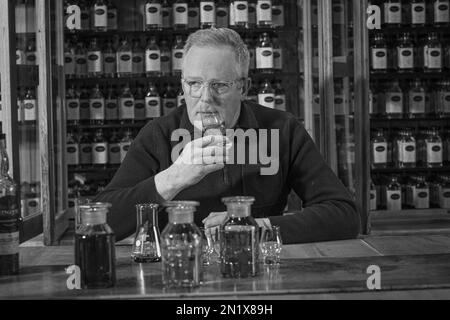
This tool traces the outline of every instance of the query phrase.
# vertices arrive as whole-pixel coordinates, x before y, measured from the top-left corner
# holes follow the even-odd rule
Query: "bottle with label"
[[[103,129],[96,129],[94,137],[92,141],[92,164],[95,166],[105,167],[108,163],[108,143],[104,136],[103,131]]]
[[[161,8],[162,12],[162,28],[165,29],[171,29],[172,27],[172,19],[173,21],[172,12],[172,7],[169,1],[167,0],[163,0]]]
[[[273,51],[273,59],[274,71],[276,71],[281,72],[283,68],[283,50],[279,43],[279,41],[278,36],[274,36],[272,39]]]
[[[386,26],[394,27],[398,27],[401,26],[402,22],[402,2],[399,0],[387,0],[384,4],[384,9],[383,11],[384,17],[383,21]]]
[[[92,90],[89,100],[90,109],[90,113],[89,120],[90,118],[90,123],[94,125],[103,125],[105,121],[105,99],[103,94],[100,88],[99,84],[96,84],[94,88]]]
[[[173,4],[172,10],[173,9],[172,15],[173,17],[173,27],[176,29],[187,29],[188,23],[188,5],[187,0],[176,0]]]
[[[83,78],[87,77],[88,73],[87,72],[87,51],[83,42],[82,41],[78,41],[76,50],[75,51],[75,73],[78,78]]]
[[[266,107],[274,109],[275,107],[275,91],[272,87],[270,82],[267,78],[262,84],[258,92],[258,104],[259,104]]]
[[[400,72],[412,72],[414,69],[414,45],[410,37],[410,33],[403,33],[398,41],[397,48],[397,70]]]
[[[216,6],[214,1],[205,0],[201,0],[200,3],[200,27],[203,29],[213,27],[217,26],[216,25]]]
[[[81,14],[81,29],[79,30],[86,31],[90,30],[91,26],[91,16],[89,7],[86,3],[86,0],[80,0],[79,3]]]
[[[275,89],[275,109],[279,110],[286,111],[286,96],[284,88],[282,86],[282,81],[280,80],[278,80],[274,83],[276,84]]]
[[[109,139],[108,144],[108,164],[111,166],[119,165],[121,162],[120,143],[120,139],[117,130],[113,130],[113,132]]]
[[[121,163],[123,162],[130,147],[133,140],[133,137],[132,132],[130,128],[127,128],[125,131],[123,136],[119,143],[120,145],[120,159]]]
[[[88,130],[84,130],[81,137],[79,141],[79,153],[80,165],[84,167],[89,166],[92,164],[92,146],[91,141],[90,134]]]
[[[258,0],[257,2],[256,13],[257,27],[265,28],[273,26],[272,25],[272,0]]]
[[[90,116],[90,95],[87,87],[82,86],[84,87],[81,87],[81,92],[77,95],[79,95],[80,103],[80,123],[83,124],[89,124]]]
[[[416,167],[417,163],[417,158],[416,151],[417,147],[416,144],[416,140],[412,132],[412,130],[407,128],[399,141],[398,146],[398,157],[397,162],[399,168],[412,168]]]
[[[26,195],[26,206],[27,214],[31,216],[39,213],[40,211],[40,187],[38,183],[34,182],[33,181],[30,185],[29,191]]]
[[[450,166],[450,127],[446,127],[448,128],[445,128],[445,132],[443,140],[443,148],[444,164],[448,166],[449,164]]]
[[[440,208],[446,209],[450,209],[450,176],[446,175],[447,176],[442,176],[442,177],[439,189],[439,204]]]
[[[385,95],[385,113],[387,118],[396,119],[403,117],[403,112],[404,108],[403,103],[403,91],[399,85],[398,79],[390,82]]]
[[[189,0],[188,7],[188,28],[191,29],[198,29],[200,26],[200,10],[199,5],[196,0]]]
[[[448,0],[433,0],[433,21],[434,25],[439,26],[445,26],[449,24],[450,22],[450,1]]]
[[[90,45],[87,52],[87,63],[88,75],[92,77],[99,77],[103,75],[103,54],[98,44],[97,38],[92,38]]]
[[[67,165],[76,166],[80,165],[79,158],[79,145],[77,140],[73,132],[69,131],[67,134],[66,147],[66,161]]]
[[[145,30],[149,31],[156,30],[162,30],[163,24],[162,11],[162,7],[161,0],[147,0],[145,6],[144,5],[145,15]]]
[[[94,31],[100,32],[104,32],[107,31],[108,27],[108,12],[107,5],[105,0],[96,0],[93,6],[92,17],[93,27]]]
[[[216,6],[216,27],[219,28],[228,28],[229,26],[229,6],[226,0],[218,0]]]
[[[162,95],[163,115],[166,115],[173,111],[176,107],[177,101],[177,94],[172,85],[170,84],[165,84],[165,89]]]
[[[412,27],[420,27],[425,26],[426,22],[426,5],[424,0],[412,0],[410,4],[409,11],[410,11],[411,23]]]
[[[274,0],[272,4],[272,23],[273,27],[278,28],[284,27],[285,26],[284,7],[283,2],[280,0]]]
[[[171,74],[172,66],[171,62],[172,56],[171,50],[170,48],[167,40],[162,40],[160,45],[161,55],[161,73],[163,76],[167,76]]]
[[[436,33],[433,32],[428,34],[428,39],[423,49],[423,53],[424,69],[425,72],[441,72],[443,65],[443,54],[442,45],[438,38]]]
[[[256,70],[261,73],[273,73],[274,69],[274,60],[273,47],[270,38],[266,32],[260,35],[258,43],[255,50],[256,54]]]
[[[371,119],[379,116],[379,106],[378,102],[379,102],[378,94],[379,94],[378,90],[378,86],[373,82],[371,82],[369,88],[369,114]]]
[[[121,124],[130,123],[134,122],[135,116],[135,102],[134,97],[130,89],[130,87],[128,83],[123,87],[123,88],[122,92],[118,99],[119,103],[119,119],[121,123]]]
[[[26,65],[36,65],[37,56],[36,55],[36,43],[34,38],[29,40],[25,53],[26,61]]]
[[[145,65],[144,54],[145,56],[144,50],[141,46],[140,43],[140,39],[133,39],[132,52],[132,76],[135,77],[139,77],[143,75],[144,73]]]
[[[371,142],[371,150],[372,164],[373,168],[386,168],[388,164],[388,143],[383,129],[381,128],[376,131],[376,132]]]
[[[111,40],[106,41],[106,46],[103,53],[103,68],[104,76],[108,78],[114,78],[117,70],[117,54],[114,48]]]
[[[439,85],[434,89],[438,90],[436,92],[436,99],[435,103],[436,113],[442,118],[446,118],[450,117],[450,80],[445,80],[447,81],[441,81]]]
[[[413,207],[417,209],[429,209],[430,207],[430,192],[428,183],[426,181],[424,176],[417,176],[413,196]]]
[[[392,176],[389,183],[387,184],[386,189],[386,209],[389,211],[400,211],[402,208],[402,189],[397,176]]]
[[[113,1],[114,0],[110,0],[108,1],[107,10],[107,29],[110,31],[117,31],[118,27],[118,10],[116,6]]]
[[[233,0],[235,1],[231,1],[232,6],[231,4],[230,8],[233,12],[233,24],[235,27],[242,28],[248,28],[249,26],[249,22],[248,1],[239,1]]]
[[[369,204],[369,210],[372,211],[378,210],[377,209],[377,192],[376,187],[372,180],[373,179],[370,179],[369,186],[370,193]]]
[[[68,89],[66,93],[66,115],[67,123],[70,125],[76,125],[79,123],[80,119],[80,100],[78,94],[77,94],[75,86],[72,84]]]
[[[19,232],[21,220],[19,208],[19,199],[20,195],[18,186],[14,180],[9,175],[9,161],[6,146],[6,138],[5,134],[0,134],[0,206],[0,276],[9,275],[14,275],[19,273]]]
[[[426,111],[426,92],[421,80],[417,78],[412,82],[408,92],[408,112],[407,114],[409,118],[418,118],[425,117]]]
[[[126,38],[122,40],[121,39],[121,44],[119,48],[117,50],[117,76],[120,77],[129,77],[131,76],[133,71],[132,54],[132,50],[130,45],[129,44],[127,39]]]
[[[145,92],[144,94],[143,90],[142,86],[138,85],[134,94],[135,102],[135,120],[138,121],[143,121],[147,118],[146,117]]]
[[[443,145],[442,140],[436,127],[432,129],[428,131],[428,135],[425,139],[426,155],[426,167],[432,168],[441,167],[443,166]]]
[[[185,44],[182,36],[180,35],[176,35],[175,41],[172,48],[172,75],[176,76],[180,76],[182,71],[183,55],[183,49]]]
[[[199,203],[192,201],[170,201],[165,203],[166,210],[169,216],[169,222],[161,233],[162,273],[162,282],[165,287],[182,287],[189,288],[198,287],[203,279],[202,250],[203,241],[201,231],[194,222],[194,213]]]
[[[156,37],[152,35],[148,41],[148,44],[145,51],[145,66],[146,76],[148,77],[161,76],[161,51],[156,41]]]
[[[159,118],[161,115],[161,99],[154,83],[150,82],[148,86],[148,89],[145,98],[145,113],[146,119],[150,119]]]
[[[256,28],[257,24],[257,0],[249,0],[248,3],[248,27],[249,29],[253,29]]]
[[[76,75],[75,64],[75,52],[76,48],[71,40],[67,40],[64,45],[64,69],[65,77],[68,78],[74,78]],[[17,60],[15,64],[25,64],[25,52],[21,50],[21,54],[24,57],[19,59],[23,62],[19,63]]]
[[[26,88],[26,90],[25,94],[23,98],[23,121],[28,122],[36,122],[37,118],[37,102],[35,94],[33,89],[29,88]]]
[[[374,72],[380,72],[385,73],[388,69],[388,47],[385,41],[383,34],[377,33],[374,38],[373,44],[371,47],[371,70]]]
[[[115,86],[108,86],[107,91],[105,99],[105,121],[108,123],[112,123],[117,122],[118,118],[118,102],[117,97],[116,90]]]

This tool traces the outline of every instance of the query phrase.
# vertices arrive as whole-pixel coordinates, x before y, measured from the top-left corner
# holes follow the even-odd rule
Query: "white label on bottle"
[[[126,119],[134,119],[135,115],[134,110],[134,104],[135,106],[134,98],[120,98],[119,101],[119,117],[121,120]]]
[[[180,71],[182,70],[183,54],[183,49],[176,49],[172,50],[172,70],[175,71]]]
[[[216,27],[219,28],[224,27],[228,27],[229,21],[229,11],[228,7],[225,7],[221,6],[216,8]]]
[[[411,16],[412,24],[425,24],[426,20],[426,10],[425,3],[415,3],[411,4]]]
[[[278,49],[273,49],[273,64],[275,69],[281,70],[283,65],[283,58],[282,56],[283,52],[281,48],[276,48]]]
[[[89,51],[87,55],[88,59],[87,58],[88,72],[92,73],[97,72],[102,72],[103,70],[103,65],[102,52],[100,51]]]
[[[161,4],[151,4],[147,3],[145,6],[145,17],[146,25],[151,25],[162,26],[162,15]]]
[[[118,22],[117,9],[109,9],[107,14],[108,20],[108,29],[113,30],[117,30],[118,26]]]
[[[216,10],[214,1],[201,1],[200,6],[200,22],[203,23],[215,24],[216,22]]]
[[[372,48],[372,68],[375,70],[386,70],[387,68],[387,49],[385,48]]]
[[[272,14],[273,26],[280,27],[281,27],[285,25],[284,16],[284,5],[273,5],[272,10]],[[342,18],[340,24],[342,24],[344,23],[343,18],[343,11],[341,16]]]
[[[114,53],[105,53],[104,56],[104,73],[107,74],[115,74],[117,68],[116,63],[116,54]]]
[[[427,187],[426,189],[422,188],[415,188],[413,195],[413,206],[417,209],[424,209],[429,208],[429,190]]]
[[[68,120],[80,120],[80,103],[79,99],[66,99],[67,121]]]
[[[199,27],[199,8],[197,7],[189,7],[188,16],[188,28],[193,29],[198,29]]]
[[[450,9],[450,4],[448,0],[443,0],[445,1],[435,1],[434,8],[434,22],[437,23],[448,23],[450,20],[450,14],[449,7]]]
[[[90,106],[90,119],[95,120],[104,120],[105,116],[105,100],[102,98],[94,98],[96,99],[91,99],[89,100]]]
[[[275,94],[273,93],[268,93],[264,94],[260,93],[259,95],[258,93],[258,104],[259,104],[266,107],[274,109],[275,107]]]
[[[439,192],[439,199],[440,207],[446,209],[450,209],[450,188],[443,188],[441,185]]]
[[[427,158],[427,163],[432,164],[438,164],[442,163],[443,159],[443,155],[442,144],[441,142],[426,142]]]
[[[403,111],[403,95],[400,93],[392,92],[394,93],[386,93],[386,113],[390,114],[395,113],[402,113]]]
[[[90,164],[92,160],[92,145],[89,143],[84,143],[80,144],[80,163],[83,164]]]
[[[0,251],[1,255],[10,255],[19,253],[19,232],[11,232],[9,233],[0,233]]]
[[[409,164],[416,163],[416,143],[414,142],[403,142],[402,144],[401,142],[400,152],[399,157],[400,155],[400,161],[404,163]]]
[[[286,111],[286,96],[284,94],[279,95],[281,94],[275,96],[275,109],[279,110]]]
[[[373,158],[374,156],[373,163],[376,164],[386,164],[387,162],[387,142],[375,142],[377,143],[373,143]]]
[[[117,72],[120,73],[132,73],[132,52],[130,51],[125,51],[123,52],[117,52]]]
[[[402,199],[401,198],[401,191],[399,190],[387,190],[386,193],[386,198],[387,210],[392,211],[397,211],[401,210]]]
[[[411,94],[409,98],[409,112],[412,114],[421,114],[425,113],[425,93],[423,92],[418,92],[414,93],[411,93]]]
[[[132,142],[120,142],[120,161],[123,162],[128,151],[130,147],[131,143]]]
[[[161,72],[161,54],[160,50],[146,50],[145,56],[146,56],[145,64],[145,68],[146,72]]]
[[[377,195],[376,190],[370,190],[370,209],[371,211],[375,211],[377,208]]]
[[[234,20],[235,24],[240,23],[248,23],[249,19],[248,8],[248,1],[234,1]]]
[[[399,48],[401,47],[397,48],[398,64],[398,68],[401,69],[412,69],[414,66],[414,49],[412,48]]]
[[[75,73],[75,57],[72,53],[68,52],[67,52],[63,55],[65,55],[65,60],[64,65],[65,75],[74,75]],[[25,62],[20,62],[16,61],[17,65],[22,64]]]
[[[109,144],[108,145],[108,163],[111,164],[119,164],[121,163],[121,159],[120,144],[118,143],[111,143]]]
[[[160,97],[146,97],[145,100],[145,107],[146,105],[145,111],[146,119],[157,118],[161,116],[161,101]]]
[[[402,21],[402,14],[401,5],[394,3],[385,3],[384,5],[385,23],[390,24],[400,24]]]
[[[262,22],[272,22],[272,1],[270,0],[258,0],[257,3],[257,11],[256,9],[257,22],[258,24]]]
[[[177,100],[175,99],[163,99],[163,107],[164,115],[166,115],[171,112],[172,112],[173,109],[177,107]]]
[[[135,119],[138,120],[144,120],[145,118],[145,100],[143,99],[135,99]]]
[[[67,144],[66,153],[66,160],[68,165],[78,165],[79,163],[79,149],[78,144]]]
[[[259,47],[255,49],[256,55],[256,68],[259,69],[270,69],[274,67],[273,50],[273,48],[269,47]]]
[[[132,72],[135,74],[140,74],[144,72],[144,63],[145,65],[144,58],[144,52],[133,52],[132,59]]]
[[[92,163],[95,164],[104,164],[108,163],[108,143],[106,142],[100,142],[98,143],[93,143],[92,146]]]
[[[104,27],[106,28],[108,24],[107,23],[107,6],[105,5],[94,5],[94,13],[95,11],[94,20],[94,27]]]
[[[440,48],[428,48],[428,46],[425,46],[425,66],[429,69],[438,69],[442,68],[442,49]]]
[[[26,99],[23,101],[24,115],[24,121],[33,121],[37,120],[37,116],[36,101],[35,99]]]
[[[105,102],[105,119],[108,120],[114,120],[118,119],[118,108],[117,99],[106,99]]]
[[[188,4],[186,3],[175,3],[173,6],[173,20],[174,18],[173,24],[176,25],[187,25],[188,23]]]

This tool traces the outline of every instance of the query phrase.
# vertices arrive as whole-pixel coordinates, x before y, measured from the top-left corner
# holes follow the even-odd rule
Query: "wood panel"
[[[392,236],[368,237],[363,240],[367,243],[372,247],[383,255],[393,255],[416,254],[433,254],[446,252],[450,254],[450,235],[422,235],[418,236],[410,236],[406,237]]]

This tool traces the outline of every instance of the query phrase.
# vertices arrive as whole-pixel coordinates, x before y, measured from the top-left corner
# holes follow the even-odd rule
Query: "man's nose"
[[[211,92],[211,90],[209,84],[205,84],[202,89],[201,102],[203,102],[207,103],[212,102],[214,97],[213,96]]]

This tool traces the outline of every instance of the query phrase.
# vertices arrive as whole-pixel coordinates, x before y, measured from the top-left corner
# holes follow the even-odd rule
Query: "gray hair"
[[[234,51],[236,60],[240,68],[237,68],[238,74],[243,77],[248,77],[250,55],[247,46],[237,32],[228,28],[214,28],[213,28],[197,30],[197,31],[189,35],[184,48],[183,58],[184,58],[192,47],[219,47],[228,46]]]

